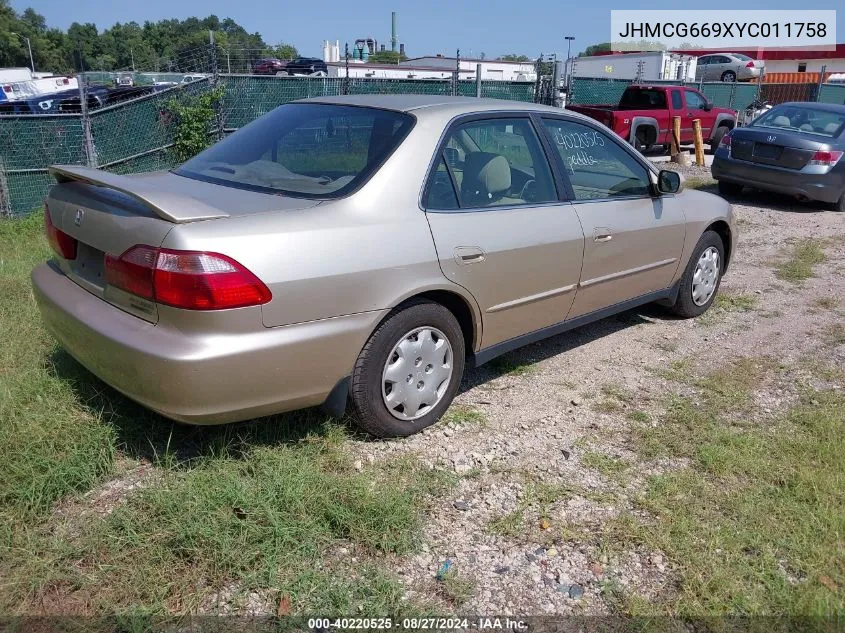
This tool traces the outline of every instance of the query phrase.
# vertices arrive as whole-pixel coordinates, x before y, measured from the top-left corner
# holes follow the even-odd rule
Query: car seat
[[[511,188],[511,169],[506,157],[494,153],[484,152],[472,152],[465,157],[464,174],[461,184],[461,202],[467,206],[486,206],[504,197]]]

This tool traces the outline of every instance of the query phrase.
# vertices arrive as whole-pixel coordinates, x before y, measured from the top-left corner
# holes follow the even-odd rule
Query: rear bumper
[[[727,150],[720,147],[717,151],[712,164],[711,172],[714,179],[793,196],[802,196],[812,200],[829,203],[837,203],[845,190],[845,179],[839,165],[827,174],[809,174],[805,172],[758,164],[727,157]]]
[[[385,313],[376,311],[287,326],[268,328],[259,325],[254,331],[231,333],[221,332],[196,334],[149,323],[122,311],[82,289],[50,264],[42,264],[31,273],[34,293],[46,327],[72,356],[102,380],[135,401],[169,418],[195,424],[218,424],[248,419],[321,404],[340,381],[350,374],[356,358],[366,339]]]

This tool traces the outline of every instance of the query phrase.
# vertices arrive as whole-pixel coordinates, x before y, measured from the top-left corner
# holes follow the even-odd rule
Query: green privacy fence
[[[823,103],[838,104],[845,104],[845,85],[823,84],[819,92],[818,101]]]

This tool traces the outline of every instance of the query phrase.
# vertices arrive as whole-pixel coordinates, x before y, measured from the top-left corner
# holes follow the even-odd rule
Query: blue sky
[[[677,2],[643,3],[596,0],[567,3],[550,0],[487,0],[483,2],[463,0],[423,0],[411,3],[389,2],[382,0],[317,0],[312,2],[259,0],[145,0],[141,2],[117,2],[113,0],[85,0],[79,3],[60,0],[12,0],[11,4],[19,12],[30,6],[45,16],[51,26],[66,28],[73,22],[94,22],[101,31],[117,22],[153,20],[215,14],[220,18],[231,17],[251,32],[259,31],[269,43],[290,42],[304,54],[319,56],[323,39],[353,42],[357,37],[372,36],[389,47],[391,10],[397,11],[399,39],[405,43],[409,56],[437,53],[452,56],[459,47],[463,56],[479,56],[483,51],[488,58],[511,52],[535,56],[540,52],[566,54],[564,35],[574,35],[573,53],[589,45],[609,39],[610,9],[681,9],[705,9],[733,8],[771,10],[797,8],[794,0],[752,0],[739,4],[715,0],[705,3],[684,3],[679,6]],[[841,0],[820,0],[812,4],[812,9],[836,9],[842,7]],[[838,41],[845,42],[845,9],[837,14]]]

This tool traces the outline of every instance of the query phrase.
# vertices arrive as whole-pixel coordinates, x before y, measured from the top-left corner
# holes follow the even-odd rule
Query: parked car
[[[261,74],[274,75],[285,70],[288,63],[276,58],[267,58],[256,61],[252,65],[252,74]]]
[[[718,182],[720,192],[731,195],[739,194],[744,186],[791,195],[801,199],[832,203],[840,211],[845,211],[845,160],[841,160],[845,152],[845,106],[836,104],[808,103],[784,103],[773,108],[752,122],[749,126],[736,129],[724,137],[715,155],[711,170],[713,176]]]
[[[297,58],[289,62],[286,67],[287,72],[291,75],[300,74],[312,74],[316,72],[327,72],[327,66],[326,62],[319,58],[297,57]]]
[[[477,366],[511,350],[625,310],[658,300],[682,317],[700,316],[711,304],[734,251],[736,228],[731,205],[717,196],[684,188],[678,172],[659,171],[619,137],[587,118],[552,107],[507,101],[415,95],[371,95],[311,99],[280,106],[172,171],[128,176],[76,166],[52,166],[57,183],[49,193],[44,224],[55,258],[32,271],[33,288],[46,326],[78,361],[125,395],[172,419],[201,424],[231,422],[319,404],[339,416],[349,401],[361,426],[376,436],[408,436],[438,421],[457,392],[465,366]]]
[[[764,62],[738,53],[718,53],[720,54],[703,55],[698,58],[696,66],[696,80],[731,82],[756,80],[764,70]]]
[[[673,119],[676,115],[681,117],[681,144],[693,143],[693,119],[700,119],[703,140],[714,150],[724,135],[736,125],[737,114],[734,110],[716,107],[709,103],[704,95],[696,89],[682,86],[631,85],[625,89],[617,105],[566,105],[567,109],[586,115],[604,124],[640,150],[645,151],[660,144],[667,150],[671,142]]]

